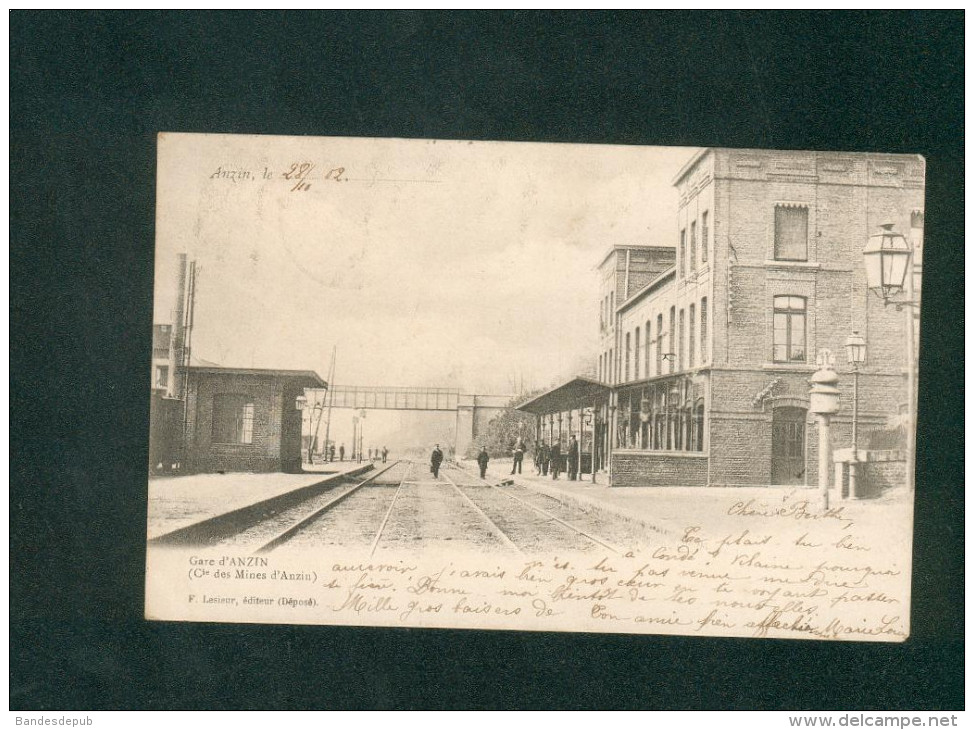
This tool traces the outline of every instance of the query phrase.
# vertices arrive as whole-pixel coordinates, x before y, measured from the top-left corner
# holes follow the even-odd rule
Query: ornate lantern
[[[892,295],[903,290],[912,253],[912,247],[903,235],[893,230],[893,223],[883,223],[879,232],[869,237],[867,245],[863,253],[865,268],[867,287],[877,292],[885,301]]]
[[[864,339],[858,331],[854,331],[846,340],[845,345],[847,352],[847,357],[849,364],[856,368],[865,362],[866,354],[866,343]]]

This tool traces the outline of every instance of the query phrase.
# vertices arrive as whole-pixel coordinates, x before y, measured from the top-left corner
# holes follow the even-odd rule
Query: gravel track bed
[[[261,522],[234,535],[214,543],[213,545],[256,550],[329,502],[352,489],[359,482],[344,482],[333,486],[321,494],[278,512],[269,513]]]
[[[554,496],[516,484],[502,488],[507,492],[567,522],[592,535],[620,548],[636,547],[649,541],[650,537],[648,531],[639,524],[609,513],[602,512],[593,506],[561,500]]]
[[[387,550],[436,551],[448,550],[452,548],[505,549],[503,544],[483,518],[446,480],[437,481],[405,482],[396,501],[377,547],[377,551]]]
[[[519,549],[526,553],[536,553],[560,551],[588,551],[597,547],[593,542],[573,530],[510,498],[498,488],[488,486],[478,479],[455,467],[450,467],[447,473],[470,499],[504,532]]]

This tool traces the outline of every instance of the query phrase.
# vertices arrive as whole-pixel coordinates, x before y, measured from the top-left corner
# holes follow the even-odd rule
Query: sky
[[[199,267],[192,356],[228,366],[314,370],[326,379],[333,347],[337,348],[335,384],[456,387],[467,393],[504,394],[550,386],[595,363],[598,334],[598,264],[610,246],[620,244],[675,245],[677,199],[672,179],[696,149],[494,142],[160,134],[157,197],[155,323],[170,322],[175,293],[177,253],[186,253]],[[311,165],[303,179],[283,175],[303,164]]]

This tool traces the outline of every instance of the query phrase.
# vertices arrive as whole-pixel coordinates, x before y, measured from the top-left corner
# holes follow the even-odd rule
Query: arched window
[[[707,263],[708,259],[709,239],[709,230],[708,211],[703,211],[701,218],[701,257],[703,263]]]
[[[625,336],[624,382],[629,381],[630,377],[631,344],[631,334],[627,332]]]
[[[669,363],[669,372],[672,373],[675,367],[675,351],[674,347],[675,343],[676,313],[676,308],[674,306],[670,308],[669,321],[668,344],[668,354],[670,354]]]
[[[708,301],[707,297],[702,297],[700,304],[700,357],[702,365],[708,363]]]
[[[656,334],[656,358],[655,375],[662,375],[662,359],[664,343],[663,332],[663,315],[659,314],[657,317]]]
[[[685,310],[681,308],[679,315],[679,337],[677,354],[678,364],[678,369],[681,370],[685,369],[686,365],[685,354],[685,334],[686,330],[685,319]]]
[[[701,397],[696,403],[693,410],[693,424],[694,436],[693,440],[694,450],[699,452],[704,450],[704,401]]]
[[[648,378],[652,376],[651,367],[651,320],[647,319],[645,323],[644,328],[644,338],[645,340],[643,362],[644,360],[644,377]]]
[[[640,356],[641,352],[640,333],[640,328],[637,326],[634,333],[634,372],[633,376],[635,380],[640,380]]]

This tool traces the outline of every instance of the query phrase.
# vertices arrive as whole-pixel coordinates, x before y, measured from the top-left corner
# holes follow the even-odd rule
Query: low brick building
[[[185,468],[191,472],[214,472],[218,471],[301,472],[301,451],[302,412],[296,408],[296,401],[306,388],[322,388],[328,385],[313,371],[278,370],[192,366],[187,369],[187,382],[185,440]]]
[[[889,221],[912,241],[917,292],[923,241],[924,160],[906,155],[704,149],[689,161],[673,182],[679,191],[678,237],[672,246],[615,246],[600,265],[601,280],[599,381],[611,386],[612,394],[601,415],[609,425],[603,437],[612,485],[803,485],[817,482],[817,443],[814,420],[808,413],[808,381],[820,350],[831,350],[840,378],[842,410],[832,421],[832,448],[851,446],[853,380],[845,361],[844,341],[855,331],[866,339],[867,359],[859,378],[859,443],[905,408],[907,397],[907,328],[910,319],[867,290],[862,254],[870,234]]]

